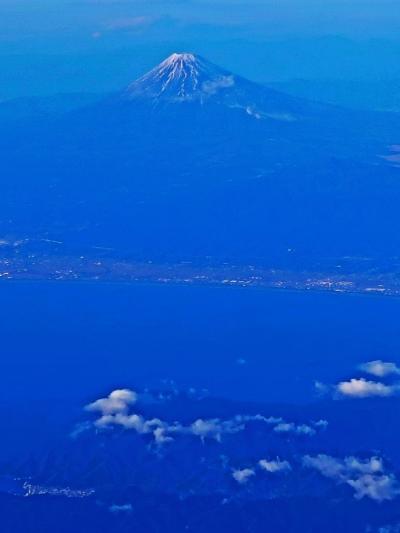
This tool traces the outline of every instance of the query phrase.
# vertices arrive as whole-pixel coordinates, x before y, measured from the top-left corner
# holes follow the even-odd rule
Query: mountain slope
[[[219,67],[199,56],[188,53],[178,54],[174,53],[151,71],[128,86],[120,95],[121,100],[129,101],[140,100],[150,101],[155,106],[164,104],[189,103],[195,102],[204,105],[216,104],[232,109],[237,109],[257,119],[266,118],[287,121],[292,121],[300,119],[303,111],[316,111],[323,106],[309,104],[305,105],[305,101],[291,97],[249,81]]]
[[[52,119],[40,120],[23,130],[6,128],[0,131],[0,148],[2,156],[3,194],[1,200],[0,232],[34,235],[46,234],[57,240],[110,247],[141,258],[182,259],[213,257],[217,260],[256,261],[271,263],[288,260],[288,248],[317,262],[321,258],[345,255],[397,255],[400,224],[398,212],[400,197],[399,170],[382,157],[389,153],[388,145],[400,143],[400,117],[383,114],[362,114],[285,95],[232,74],[195,55],[186,53],[172,55],[154,69],[118,93],[93,104]]]

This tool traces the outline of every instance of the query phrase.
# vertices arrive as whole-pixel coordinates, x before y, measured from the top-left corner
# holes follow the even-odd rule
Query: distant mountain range
[[[337,80],[333,79],[319,80],[294,79],[290,81],[270,84],[274,89],[281,91],[300,97],[329,103],[353,109],[361,109],[373,111],[393,112],[400,113],[400,78],[392,80],[367,81],[355,80]]]
[[[141,433],[140,426],[95,428],[92,423],[78,424],[72,434],[55,438],[48,447],[22,460],[0,461],[0,507],[4,533],[61,532],[114,531],[129,532],[133,530],[173,533],[186,531],[256,533],[265,531],[266,521],[273,532],[330,532],[381,533],[386,525],[395,528],[400,518],[396,477],[400,458],[396,439],[386,428],[396,426],[398,401],[392,398],[337,402],[323,401],[305,406],[246,404],[165,391],[155,397],[148,391],[134,411],[155,423],[168,419],[174,427],[197,420],[195,427],[204,433],[175,435],[170,441],[156,444],[151,434]],[[282,421],[294,421],[299,424],[319,419],[321,414],[330,420],[314,434],[297,433],[292,429],[308,427]],[[350,482],[340,481],[346,472],[341,464],[344,459],[354,468]],[[303,457],[314,457],[325,465],[320,470],[307,466]],[[239,424],[238,413],[247,413],[249,422],[235,430],[229,424]],[[371,473],[368,460],[374,453],[375,469]],[[384,491],[386,486],[396,490],[393,495]],[[252,471],[249,478],[234,475]],[[380,471],[380,456],[387,470]],[[220,439],[214,432],[215,428],[222,432]],[[63,411],[59,416],[70,418]]]
[[[46,110],[21,120],[11,121],[13,111],[0,106],[0,148],[2,156],[3,193],[1,201],[0,231],[5,235],[41,235],[71,244],[105,246],[139,258],[182,259],[211,257],[228,261],[296,264],[296,257],[309,257],[312,261],[335,256],[393,256],[398,252],[400,186],[396,147],[400,142],[400,117],[396,114],[356,112],[291,96],[241,78],[192,53],[172,55],[152,70],[118,93],[103,98],[69,99],[64,113],[59,100]]]

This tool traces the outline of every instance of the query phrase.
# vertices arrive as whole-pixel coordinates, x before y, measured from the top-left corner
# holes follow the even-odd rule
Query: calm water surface
[[[115,385],[155,385],[165,379],[175,380],[180,388],[189,387],[209,388],[211,393],[236,398],[264,400],[308,400],[314,379],[332,381],[353,371],[354,365],[373,357],[395,359],[400,355],[400,300],[381,297],[243,289],[111,284],[4,283],[0,287],[0,327],[2,343],[1,394],[12,395],[24,390],[32,391],[32,397],[81,397]]]
[[[1,283],[0,327],[1,331],[0,397],[2,416],[7,418],[5,431],[11,441],[22,440],[27,423],[36,428],[37,434],[81,408],[84,403],[115,387],[159,386],[166,380],[173,380],[179,389],[209,389],[210,394],[237,399],[288,402],[309,402],[315,399],[314,380],[330,383],[354,375],[354,367],[364,361],[377,358],[396,360],[400,357],[400,299],[336,294],[309,293],[245,289],[113,284],[55,283]]]

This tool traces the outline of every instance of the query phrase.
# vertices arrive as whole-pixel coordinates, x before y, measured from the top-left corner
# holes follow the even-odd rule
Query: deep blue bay
[[[374,520],[379,525],[397,519],[398,511],[389,491],[397,491],[397,478],[385,471],[364,479],[374,484],[388,483],[388,488],[360,501],[350,487],[322,477],[303,467],[309,455],[341,465],[341,461],[356,461],[356,468],[366,469],[376,453],[390,473],[400,469],[397,422],[398,398],[335,399],[331,394],[321,398],[315,387],[316,380],[328,385],[360,376],[359,364],[379,359],[398,362],[400,347],[398,328],[400,299],[381,297],[290,291],[111,283],[32,283],[4,282],[0,287],[2,296],[1,315],[2,355],[0,373],[0,415],[2,419],[2,437],[0,447],[0,493],[4,498],[39,491],[46,500],[30,498],[35,504],[47,501],[57,523],[58,503],[66,510],[82,501],[81,513],[100,523],[98,497],[111,506],[116,501],[128,511],[142,495],[134,491],[154,490],[156,506],[168,496],[157,496],[159,490],[175,496],[190,478],[199,494],[198,506],[217,478],[219,487],[236,497],[239,507],[254,496],[263,510],[268,501],[279,515],[279,507],[267,495],[274,494],[281,478],[288,483],[284,499],[306,489],[310,499],[321,490],[340,495],[352,510],[342,518],[352,522]],[[228,433],[221,438],[196,439],[178,435],[170,442],[158,445],[150,435],[117,428],[97,431],[91,423],[93,413],[83,411],[84,406],[120,387],[139,391],[139,404],[132,409],[150,420],[156,418],[186,427],[202,418],[202,423],[231,424],[237,415],[272,417],[284,421],[289,433],[278,434],[267,422],[248,422],[245,431]],[[294,467],[284,478],[253,474],[254,482],[244,487],[231,478],[235,468],[251,466],[263,456],[287,458]],[[106,492],[116,475],[121,476],[124,488]],[[101,512],[105,520],[120,520],[103,505]],[[96,490],[94,497],[81,496],[80,489]],[[323,509],[314,519],[324,520],[327,511]],[[221,457],[227,457],[228,464],[220,466]],[[319,499],[329,507],[331,499]],[[302,435],[302,427],[313,433]],[[160,397],[160,391],[174,392]],[[170,474],[160,477],[160,469]],[[220,499],[215,506],[219,516]]]
[[[400,300],[381,297],[243,289],[145,285],[80,283],[2,283],[1,288],[2,301],[0,318],[2,343],[0,397],[5,435],[3,446],[26,446],[25,436],[28,431],[30,445],[50,431],[64,430],[85,403],[118,387],[145,388],[176,388],[181,391],[206,389],[211,396],[246,401],[304,404],[319,400],[313,383],[317,380],[329,384],[354,375],[354,370],[361,362],[376,359],[396,360],[400,352],[399,323]]]

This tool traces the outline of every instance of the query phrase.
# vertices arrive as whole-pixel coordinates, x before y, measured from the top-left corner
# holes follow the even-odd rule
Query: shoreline
[[[272,292],[276,293],[280,292],[288,294],[316,294],[314,295],[351,296],[374,298],[384,300],[388,299],[393,300],[400,299],[400,292],[396,293],[373,291],[368,291],[360,289],[344,290],[338,290],[327,288],[306,287],[302,288],[300,287],[282,286],[278,287],[265,284],[251,284],[212,282],[202,282],[177,280],[161,281],[154,279],[105,279],[83,278],[71,279],[66,278],[60,279],[43,277],[9,278],[2,277],[0,280],[0,285],[5,284],[14,285],[21,284],[38,285],[44,283],[50,285],[75,285],[108,286],[122,286],[163,287],[167,288],[172,287],[201,289],[202,288],[221,290],[225,289],[230,290],[248,290],[260,292]]]

